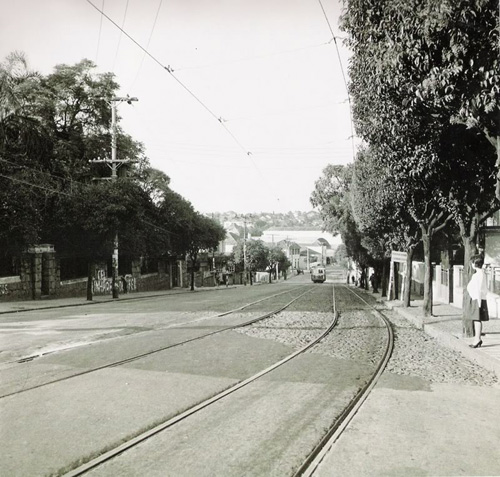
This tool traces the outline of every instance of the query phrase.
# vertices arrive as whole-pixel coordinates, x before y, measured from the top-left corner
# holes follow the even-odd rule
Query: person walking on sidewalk
[[[482,322],[489,320],[489,316],[486,298],[488,293],[487,282],[487,278],[483,269],[484,259],[480,256],[476,256],[471,260],[474,271],[473,275],[467,286],[467,291],[468,295],[466,305],[466,317],[473,322],[474,334],[474,343],[469,347],[476,348],[481,347],[482,343],[481,337],[482,331]]]

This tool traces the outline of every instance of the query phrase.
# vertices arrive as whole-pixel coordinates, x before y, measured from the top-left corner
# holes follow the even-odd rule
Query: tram
[[[326,272],[325,268],[321,267],[313,267],[311,271],[311,280],[315,283],[323,283],[326,279]]]

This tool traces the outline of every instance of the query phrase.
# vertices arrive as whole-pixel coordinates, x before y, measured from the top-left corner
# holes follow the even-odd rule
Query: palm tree
[[[8,55],[0,65],[0,152],[11,158],[17,154],[24,154],[28,156],[32,154],[38,155],[42,150],[46,150],[48,143],[48,138],[40,121],[32,109],[33,99],[41,77],[37,72],[30,70],[24,54],[16,51]]]

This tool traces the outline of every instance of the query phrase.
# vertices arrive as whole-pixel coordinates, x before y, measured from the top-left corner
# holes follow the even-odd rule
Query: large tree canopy
[[[326,228],[341,229],[350,255],[354,259],[360,243],[373,258],[388,244],[398,247],[405,243],[410,252],[418,240],[423,240],[426,266],[424,294],[424,313],[431,314],[431,243],[433,236],[453,219],[462,237],[466,259],[475,251],[480,223],[500,206],[494,196],[499,163],[498,146],[499,129],[498,84],[498,33],[499,19],[497,2],[489,0],[408,0],[345,0],[342,28],[348,33],[347,43],[352,51],[349,67],[353,114],[356,130],[367,146],[356,158],[352,185],[344,191],[339,187],[338,175],[327,171],[317,183],[311,199],[314,205],[321,208]]]
[[[89,260],[110,257],[115,233],[119,234],[120,254],[139,257],[180,257],[188,253],[194,256],[199,249],[216,247],[223,234],[219,225],[196,212],[188,201],[170,189],[168,175],[150,167],[143,145],[117,127],[117,158],[132,160],[119,169],[117,180],[110,181],[110,171],[107,164],[90,162],[95,159],[111,158],[111,99],[116,96],[118,86],[112,73],[97,74],[92,61],[84,60],[74,65],[57,65],[52,73],[46,76],[30,71],[25,56],[13,52],[0,66],[0,248],[5,256],[17,254],[34,243],[53,243],[60,254],[84,257]]]

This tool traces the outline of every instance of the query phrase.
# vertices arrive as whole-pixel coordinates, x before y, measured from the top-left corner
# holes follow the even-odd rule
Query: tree
[[[478,242],[480,227],[495,211],[500,210],[500,202],[497,197],[495,188],[496,178],[496,164],[495,149],[485,137],[476,130],[472,129],[467,129],[465,125],[457,124],[450,124],[442,130],[440,153],[444,160],[445,167],[443,171],[449,185],[448,194],[441,197],[442,206],[451,214],[459,230],[464,250],[463,282],[467,285],[472,275],[472,269],[470,263],[472,256],[478,253]],[[465,336],[472,337],[474,333],[471,321],[463,318],[463,331]]]
[[[48,199],[56,192],[57,187],[50,175],[41,174],[39,164],[47,161],[50,156],[51,144],[47,134],[38,118],[30,115],[30,105],[31,91],[38,88],[40,75],[29,70],[27,60],[20,52],[11,53],[0,65],[0,162],[1,166],[0,181],[0,246],[3,254],[10,255],[17,254],[28,246],[37,243],[43,226],[43,217]]]
[[[138,258],[183,257],[188,253],[195,265],[199,249],[214,249],[226,233],[220,225],[198,214],[189,202],[170,189],[168,175],[150,167],[143,145],[118,128],[117,145],[120,157],[132,159],[133,165],[120,168],[117,181],[95,183],[94,179],[110,179],[106,164],[89,164],[92,159],[109,157],[111,146],[111,101],[119,87],[111,73],[95,74],[95,64],[88,60],[83,60],[75,65],[57,65],[52,74],[46,76],[30,73],[23,55],[13,53],[0,66],[0,160],[2,167],[0,178],[0,241],[3,253],[18,253],[30,245],[41,241],[54,244],[61,255],[77,254],[90,261],[111,256],[113,238],[117,232],[120,238],[120,253]]]
[[[197,264],[198,254],[201,249],[209,250],[217,247],[219,242],[225,238],[225,230],[219,223],[199,213],[194,212],[185,222],[186,243],[187,253],[191,262],[191,291],[194,291],[194,274]]]
[[[243,240],[238,241],[236,246],[234,249],[234,257],[235,263],[244,264],[244,248],[246,248],[246,267],[251,276],[253,271],[265,271],[269,264],[269,250],[262,240],[256,239],[247,240],[245,246]]]
[[[316,181],[314,190],[311,196],[310,200],[313,206],[318,209],[323,220],[324,228],[334,234],[340,234],[343,242],[346,247],[348,255],[357,263],[360,268],[365,269],[369,266],[370,261],[370,257],[368,252],[362,244],[362,238],[352,212],[350,193],[350,189],[352,184],[352,165],[344,166],[337,166],[329,165],[324,169],[322,177]]]
[[[412,56],[429,66],[415,90],[413,104],[427,109],[430,113],[446,117],[451,124],[461,124],[484,136],[496,150],[497,179],[496,184],[496,197],[500,200],[500,119],[499,108],[500,78],[500,62],[498,52],[500,19],[497,0],[447,0],[439,2],[427,0],[421,15],[416,20],[416,38],[421,37],[421,44],[426,46],[420,51],[412,51]]]
[[[424,249],[426,267],[424,283],[424,316],[432,314],[432,281],[430,257],[431,240],[434,234],[445,227],[451,216],[443,207],[438,198],[448,196],[448,184],[442,180],[443,159],[439,154],[439,139],[444,120],[441,115],[432,113],[420,103],[414,101],[418,86],[432,66],[434,46],[422,42],[422,3],[393,0],[383,3],[371,1],[365,2],[351,1],[343,20],[344,27],[350,34],[349,43],[354,51],[350,70],[352,81],[350,87],[354,100],[354,114],[357,130],[370,145],[384,149],[387,165],[402,191],[409,191],[409,212],[420,228]]]
[[[283,250],[279,246],[275,245],[269,248],[268,254],[270,282],[271,282],[271,275],[273,271],[276,271],[276,265],[279,271],[286,271],[291,265],[291,264]]]
[[[351,204],[353,215],[360,232],[363,236],[362,243],[373,259],[376,275],[382,277],[382,294],[386,294],[386,270],[387,260],[394,244],[392,238],[398,224],[398,210],[391,182],[391,178],[386,168],[377,162],[375,150],[366,148],[359,150],[354,161],[353,181],[351,189]]]

